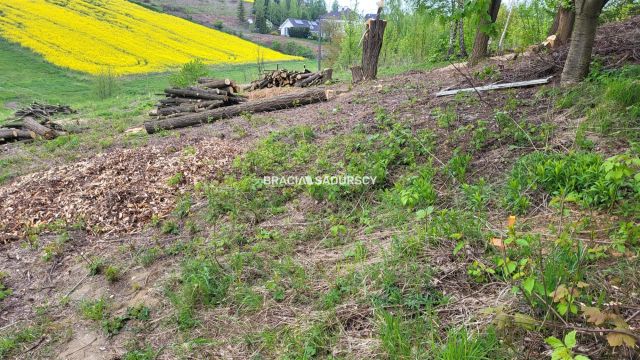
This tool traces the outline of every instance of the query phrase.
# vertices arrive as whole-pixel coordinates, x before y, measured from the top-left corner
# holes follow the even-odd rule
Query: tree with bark
[[[568,44],[572,33],[575,20],[575,15],[574,2],[571,0],[567,1],[562,1],[559,5],[551,27],[550,28],[548,34],[550,36],[555,35],[556,37],[554,44],[554,48],[563,45]]]
[[[470,65],[475,65],[483,58],[487,56],[488,52],[488,47],[489,35],[491,32],[492,27],[497,18],[501,3],[501,0],[490,0],[488,6],[488,10],[481,11],[481,15],[477,30],[472,52],[469,62]],[[487,1],[481,1],[480,4],[485,5]]]
[[[561,79],[562,84],[572,84],[582,81],[588,74],[598,21],[599,16],[608,0],[575,0],[575,19],[569,51],[564,66]]]

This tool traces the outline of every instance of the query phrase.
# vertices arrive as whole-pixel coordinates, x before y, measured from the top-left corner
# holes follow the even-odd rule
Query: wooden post
[[[363,39],[362,69],[364,80],[369,80],[376,79],[377,75],[378,63],[379,56],[383,42],[383,38],[386,25],[386,21],[378,19],[382,9],[379,6],[378,15],[375,19],[368,20],[366,24],[366,30]]]

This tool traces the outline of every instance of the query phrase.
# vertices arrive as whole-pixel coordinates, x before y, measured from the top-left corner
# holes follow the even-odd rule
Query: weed
[[[109,265],[104,271],[105,276],[108,281],[112,283],[117,281],[120,279],[121,273],[119,267],[113,265]]]
[[[89,275],[93,276],[98,275],[104,270],[104,261],[102,258],[98,257],[93,257],[90,261],[88,265]]]
[[[180,230],[178,225],[176,222],[169,220],[165,220],[162,225],[161,230],[162,234],[171,234],[175,235],[179,234]]]
[[[439,350],[436,359],[441,360],[481,359],[501,359],[500,355],[496,351],[499,347],[499,343],[494,331],[491,329],[482,335],[472,336],[464,328],[455,328],[448,331],[446,341]]]
[[[106,67],[101,70],[98,74],[95,79],[95,92],[98,99],[103,100],[113,96],[117,86],[116,76],[113,71],[111,67]]]
[[[180,184],[184,181],[184,174],[182,173],[176,173],[167,180],[167,184],[170,186],[176,186]]]
[[[7,287],[4,283],[4,281],[6,277],[6,273],[2,272],[0,272],[0,301],[2,301],[13,293],[11,289]],[[1,355],[1,350],[0,353]]]
[[[107,302],[101,298],[97,300],[83,300],[80,304],[80,310],[83,317],[90,320],[99,321],[105,318],[107,314]]]

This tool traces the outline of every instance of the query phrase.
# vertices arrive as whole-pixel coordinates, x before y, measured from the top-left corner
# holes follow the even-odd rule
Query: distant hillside
[[[217,23],[223,25],[223,31],[231,32],[239,35],[243,38],[270,48],[274,42],[284,43],[293,42],[298,45],[307,47],[314,55],[317,51],[317,44],[311,40],[283,37],[278,35],[254,33],[250,31],[248,23],[239,21],[237,14],[238,4],[240,0],[128,0],[147,7],[201,24],[208,27],[212,27]],[[249,16],[252,10],[253,3],[245,1],[245,13]]]
[[[119,74],[131,74],[163,71],[198,57],[211,64],[251,63],[256,61],[259,53],[265,61],[283,61],[299,59],[292,56],[288,56],[225,33],[122,0],[99,1],[85,0],[23,0],[17,3],[13,0],[0,0],[0,36],[31,49],[53,64],[83,72],[95,74],[109,68]]]

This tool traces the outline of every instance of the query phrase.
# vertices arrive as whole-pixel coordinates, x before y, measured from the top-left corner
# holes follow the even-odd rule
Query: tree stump
[[[351,66],[352,78],[352,83],[356,84],[357,83],[361,82],[363,79],[363,73],[362,66],[353,66],[352,68]]]
[[[382,20],[376,20],[372,19],[367,21],[366,26],[366,31],[363,40],[362,67],[363,75],[364,80],[369,80],[376,79],[377,75],[378,63],[379,56],[383,42],[383,38],[386,25],[386,21]]]

